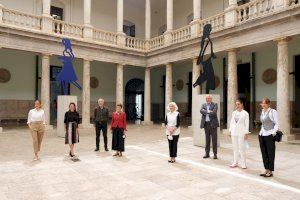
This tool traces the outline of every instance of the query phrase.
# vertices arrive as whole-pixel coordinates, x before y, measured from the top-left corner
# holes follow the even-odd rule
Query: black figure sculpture
[[[201,42],[201,48],[199,56],[197,61],[197,65],[199,65],[201,64],[203,68],[203,73],[201,74],[193,85],[193,87],[200,85],[206,81],[206,94],[209,94],[210,89],[211,90],[215,90],[215,78],[214,71],[211,59],[214,58],[215,60],[216,56],[213,51],[213,44],[210,38],[210,34],[212,30],[212,28],[211,24],[206,24],[203,29],[203,34]],[[206,49],[210,43],[211,53],[208,59],[207,60],[203,60]]]

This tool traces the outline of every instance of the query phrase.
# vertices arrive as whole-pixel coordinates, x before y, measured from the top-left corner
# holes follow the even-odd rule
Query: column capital
[[[232,49],[228,49],[225,51],[230,52],[236,52],[240,51],[240,48],[230,48]]]
[[[273,41],[279,43],[286,43],[292,40],[292,38],[288,36],[284,37],[282,37],[274,39]]]
[[[46,52],[42,52],[41,55],[44,56],[52,56],[53,54],[54,53]]]
[[[168,66],[172,66],[174,64],[171,62],[169,62],[164,65]]]
[[[89,61],[90,62],[94,61],[94,59],[89,57],[84,57],[83,60],[85,61]]]

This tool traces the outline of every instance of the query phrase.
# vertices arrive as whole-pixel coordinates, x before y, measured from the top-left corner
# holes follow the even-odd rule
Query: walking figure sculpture
[[[69,39],[63,38],[62,40],[62,44],[66,47],[65,48],[63,52],[63,56],[60,56],[59,58],[63,63],[63,67],[61,71],[56,78],[57,82],[58,80],[62,86],[63,90],[63,94],[66,95],[68,94],[68,84],[71,83],[81,90],[82,89],[80,85],[76,82],[78,79],[72,64],[73,58],[74,60],[74,55],[72,51],[71,42]]]
[[[203,34],[201,42],[201,48],[197,61],[197,65],[201,64],[203,69],[203,73],[201,74],[193,85],[193,87],[195,87],[202,84],[206,81],[206,94],[209,94],[210,89],[211,90],[215,90],[215,78],[214,71],[211,58],[216,58],[216,56],[213,51],[213,44],[210,38],[210,34],[212,30],[212,28],[211,24],[206,24],[203,29]],[[206,49],[209,44],[210,44],[211,53],[208,59],[204,61],[204,56]]]

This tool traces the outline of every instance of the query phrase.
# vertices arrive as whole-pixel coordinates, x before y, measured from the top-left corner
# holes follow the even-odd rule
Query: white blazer
[[[243,110],[242,110],[240,114],[240,117],[238,121],[236,123],[235,118],[235,116],[238,111],[234,111],[232,114],[230,126],[229,130],[231,135],[234,136],[244,136],[244,135],[249,133],[249,115],[247,111]]]

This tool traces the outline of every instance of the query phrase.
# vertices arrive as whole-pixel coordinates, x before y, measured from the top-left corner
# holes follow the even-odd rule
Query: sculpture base
[[[61,137],[65,137],[65,129],[64,118],[65,114],[69,109],[69,105],[72,101],[77,107],[77,96],[61,95],[59,95],[57,101],[57,136]]]
[[[200,95],[196,95],[193,100],[192,115],[192,122],[193,134],[193,138],[194,142],[193,142],[195,146],[205,147],[205,133],[204,129],[200,129],[201,120],[202,116],[200,112],[201,106],[206,103],[206,94],[202,94]],[[218,113],[217,111],[218,120],[220,120],[220,95],[213,95],[212,93],[211,97],[212,95],[213,102],[218,104]],[[220,144],[220,129],[218,126],[217,130],[218,138],[218,147]]]

